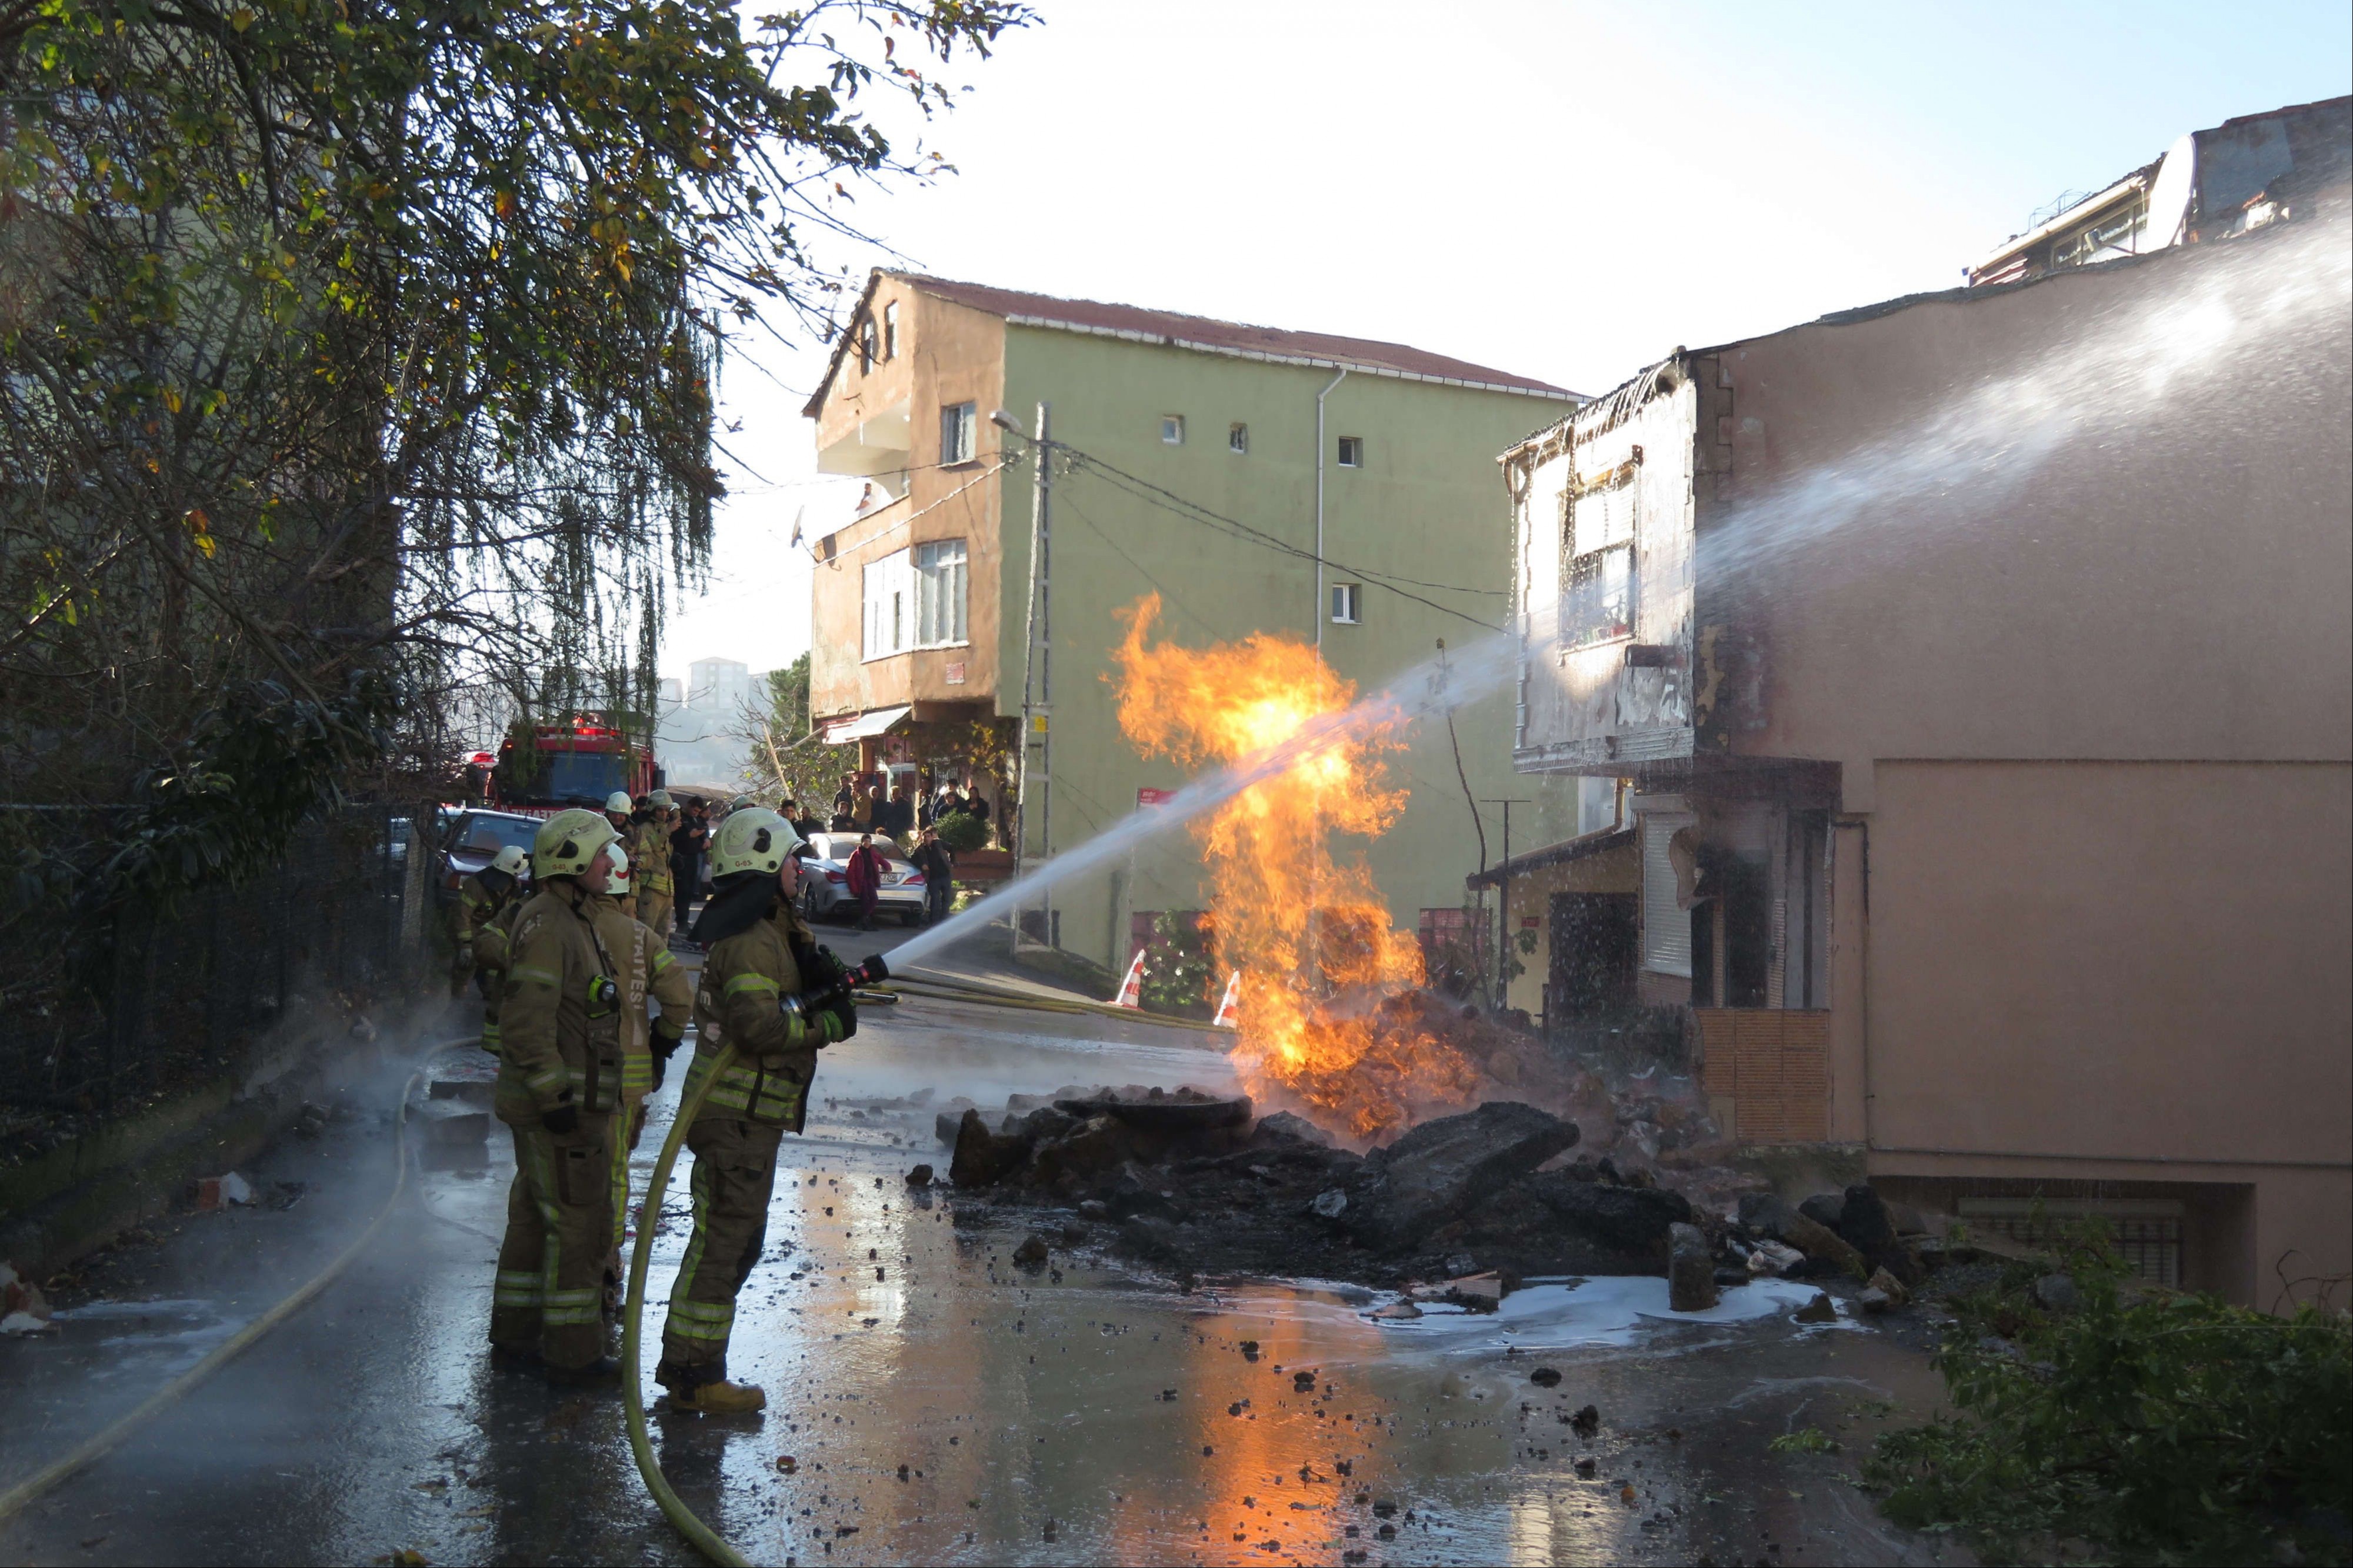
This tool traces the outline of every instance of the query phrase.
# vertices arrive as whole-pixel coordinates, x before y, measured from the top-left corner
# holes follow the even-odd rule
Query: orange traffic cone
[[[1124,1007],[1140,1009],[1141,998],[1141,984],[1145,955],[1145,950],[1138,949],[1114,998],[1113,1005]]]
[[[1238,970],[1231,973],[1221,1001],[1213,1020],[1214,1026],[1236,1027],[1240,975]]]

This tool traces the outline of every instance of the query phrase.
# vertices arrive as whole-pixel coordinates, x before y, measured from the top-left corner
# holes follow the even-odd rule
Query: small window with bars
[[[2060,1241],[2067,1231],[2096,1217],[2104,1225],[2115,1252],[2140,1278],[2169,1288],[2181,1283],[2184,1205],[2179,1200],[2134,1199],[2038,1204],[2030,1199],[1960,1199],[1957,1205],[1959,1215],[1972,1231],[2041,1248]]]

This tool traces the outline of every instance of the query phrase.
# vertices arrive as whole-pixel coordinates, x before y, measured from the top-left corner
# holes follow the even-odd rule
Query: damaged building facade
[[[1557,1032],[1674,1018],[1718,1121],[1740,1142],[1858,1147],[1882,1190],[2013,1235],[2073,1211],[2105,1215],[2146,1274],[2270,1307],[2353,1260],[2353,459],[2348,459],[2347,114],[2340,100],[2186,138],[2149,183],[2186,155],[2190,172],[2164,239],[2096,265],[2052,264],[2033,237],[2012,281],[1898,300],[1746,342],[1675,354],[1507,452],[1521,659],[1513,757],[1523,774],[1621,781],[1617,813],[1508,866],[1510,925],[1538,938],[1514,997]],[[2267,149],[2264,179],[2245,187],[2246,147]]]

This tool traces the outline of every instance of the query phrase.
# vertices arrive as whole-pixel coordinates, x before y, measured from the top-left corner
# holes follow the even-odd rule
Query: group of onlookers
[[[834,798],[828,830],[836,832],[882,833],[905,845],[918,829],[934,827],[952,813],[989,820],[992,809],[976,784],[951,777],[937,782],[928,768],[916,774],[912,784],[906,774],[871,775],[845,773]]]

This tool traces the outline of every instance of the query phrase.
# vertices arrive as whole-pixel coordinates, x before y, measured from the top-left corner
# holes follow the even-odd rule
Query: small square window
[[[1175,415],[1164,415],[1161,421],[1161,440],[1167,445],[1180,445],[1184,442],[1185,424],[1183,416]]]
[[[1337,463],[1345,468],[1362,468],[1364,464],[1364,442],[1361,437],[1343,436],[1337,439]]]
[[[1347,625],[1360,624],[1361,585],[1354,584],[1333,584],[1331,587],[1331,617],[1334,624]]]
[[[1246,455],[1249,449],[1249,430],[1247,425],[1242,423],[1234,423],[1229,426],[1229,451],[1237,455]]]

